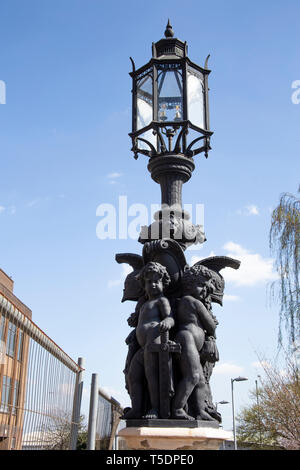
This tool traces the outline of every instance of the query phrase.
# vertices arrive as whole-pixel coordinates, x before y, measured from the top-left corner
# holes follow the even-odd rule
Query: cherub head
[[[165,288],[170,284],[171,280],[167,270],[164,266],[159,263],[155,262],[148,262],[142,269],[136,278],[136,279],[140,281],[146,293],[149,298],[153,298],[157,297],[162,294]]]
[[[182,283],[183,291],[185,295],[191,295],[196,298],[210,302],[210,295],[214,292],[215,288],[214,283],[213,276],[211,272],[207,267],[200,265],[194,265],[196,266],[186,268],[183,275],[182,279]]]

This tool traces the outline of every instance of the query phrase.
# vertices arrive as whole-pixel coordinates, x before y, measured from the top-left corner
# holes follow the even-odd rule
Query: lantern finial
[[[174,32],[170,23],[170,21],[168,18],[168,23],[166,27],[166,29],[164,33],[165,37],[168,38],[172,37],[174,36]]]

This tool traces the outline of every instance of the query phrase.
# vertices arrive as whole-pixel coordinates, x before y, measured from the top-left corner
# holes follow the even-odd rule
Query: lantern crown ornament
[[[188,158],[203,152],[207,158],[210,147],[210,138],[212,134],[209,127],[208,76],[210,71],[207,67],[207,58],[204,67],[195,64],[187,56],[188,44],[173,36],[175,35],[169,20],[163,38],[152,44],[152,57],[148,63],[137,69],[132,58],[131,59],[133,69],[130,75],[133,81],[132,96],[132,132],[129,134],[132,140],[132,149],[136,159],[140,153],[152,158],[166,154],[181,154]]]

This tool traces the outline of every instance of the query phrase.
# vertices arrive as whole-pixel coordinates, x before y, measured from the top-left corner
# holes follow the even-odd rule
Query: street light
[[[215,403],[215,408],[217,412],[218,404],[224,405],[222,404],[229,404],[229,402],[225,400],[223,400]],[[222,444],[222,449],[225,450],[225,441],[223,441]]]
[[[234,443],[234,450],[237,450],[236,432],[235,419],[234,400],[234,389],[233,384],[234,382],[247,381],[248,379],[249,378],[239,376],[239,377],[232,379],[231,378],[231,383],[232,401],[232,407],[233,421],[233,425]]]
[[[215,404],[216,411],[217,410],[218,404],[229,404],[229,402],[224,400],[217,402]]]
[[[170,22],[168,22],[164,38],[152,44],[152,57],[148,63],[137,69],[131,57],[132,70],[130,74],[133,82],[132,93],[132,131],[131,135],[135,159],[141,153],[151,158],[172,153],[191,157],[202,152],[207,156],[210,149],[210,138],[212,134],[209,127],[208,90],[208,76],[210,71],[207,67],[208,57],[203,68],[190,60],[187,55],[187,43],[175,38]],[[198,148],[193,147],[197,143],[202,143]]]

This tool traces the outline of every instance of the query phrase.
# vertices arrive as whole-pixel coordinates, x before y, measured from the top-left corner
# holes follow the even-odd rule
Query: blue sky
[[[97,218],[96,209],[102,203],[118,204],[119,195],[127,195],[129,205],[135,203],[151,204],[160,202],[159,186],[152,181],[146,167],[146,157],[135,161],[130,152],[131,101],[130,56],[134,58],[137,66],[144,65],[151,57],[151,42],[161,39],[169,16],[176,36],[188,42],[190,59],[202,65],[210,53],[210,98],[211,127],[214,132],[210,157],[196,156],[196,169],[190,182],[184,186],[183,199],[186,204],[204,203],[207,242],[197,251],[186,252],[188,261],[214,254],[232,254],[243,262],[237,277],[225,272],[227,298],[223,308],[215,307],[215,313],[219,319],[218,342],[221,357],[212,380],[214,401],[230,400],[230,378],[245,374],[250,380],[236,385],[237,409],[248,403],[248,390],[255,387],[257,353],[273,357],[276,353],[278,317],[278,307],[268,305],[266,286],[275,278],[267,242],[271,210],[277,203],[281,192],[296,192],[299,182],[299,134],[300,106],[292,103],[292,82],[300,79],[299,20],[300,6],[298,1],[213,1],[208,2],[167,0],[163,2],[129,1],[105,2],[101,0],[10,0],[0,3],[0,79],[6,83],[6,105],[0,105],[0,150],[1,162],[0,209],[0,265],[15,281],[15,294],[33,309],[33,320],[72,357],[84,356],[86,361],[84,408],[86,413],[91,372],[98,372],[100,384],[126,405],[122,373],[126,354],[125,338],[130,330],[125,321],[135,306],[130,302],[121,304],[123,267],[113,261],[116,252],[141,253],[141,245],[135,240],[99,240],[96,235]],[[227,404],[223,409],[224,428],[231,429],[231,407]]]

